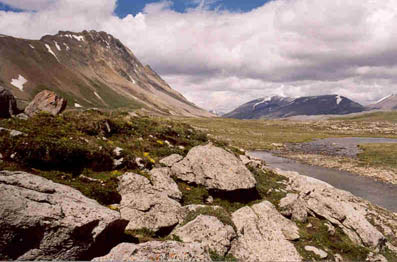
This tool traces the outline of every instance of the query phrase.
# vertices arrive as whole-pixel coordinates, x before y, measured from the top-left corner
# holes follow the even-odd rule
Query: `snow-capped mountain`
[[[276,118],[278,118],[301,115],[314,115],[345,114],[360,112],[366,110],[363,106],[343,96],[337,95],[325,95],[321,96],[311,96],[296,98],[297,99],[274,96],[276,97],[256,99],[241,106],[229,113],[224,115],[224,117],[232,118],[245,119]]]
[[[373,109],[388,110],[397,110],[397,94],[391,94],[379,100],[375,103],[371,105],[368,106],[369,109]]]

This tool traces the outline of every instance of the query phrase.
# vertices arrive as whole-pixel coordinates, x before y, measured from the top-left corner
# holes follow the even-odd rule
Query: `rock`
[[[343,262],[344,261],[343,257],[339,254],[335,254],[334,256],[335,262]]]
[[[21,120],[27,120],[30,118],[24,113],[19,113],[21,114],[17,114],[16,117],[17,118]]]
[[[136,158],[135,161],[138,167],[141,169],[145,168],[145,166],[143,162],[143,159],[141,158]]]
[[[291,217],[293,221],[304,222],[307,220],[307,215],[306,207],[304,203],[304,202],[299,199],[297,194],[288,193],[287,196],[280,200],[279,206],[281,214],[282,214],[287,217]]]
[[[229,225],[225,225],[214,216],[199,215],[197,218],[183,226],[175,229],[171,234],[177,236],[185,243],[197,242],[201,244],[207,251],[213,250],[219,255],[224,256],[230,248],[231,242],[236,236],[233,228]]]
[[[171,173],[169,169],[170,168],[155,168],[150,171],[150,174],[153,186],[156,190],[162,192],[166,193],[168,197],[178,200],[182,199],[182,194],[174,180],[171,177]]]
[[[371,252],[368,255],[368,256],[366,260],[368,262],[388,262],[388,261],[383,255],[379,254],[375,254]]]
[[[331,223],[327,222],[326,224],[325,222],[325,226],[328,228],[328,232],[331,236],[335,235],[336,231],[336,229]]]
[[[307,251],[312,252],[318,256],[322,259],[327,258],[328,256],[328,254],[324,251],[313,246],[306,246],[303,248]]]
[[[168,196],[169,195],[175,196],[177,194],[174,190],[170,190],[170,186],[164,185],[164,188],[152,185],[148,178],[132,173],[127,173],[120,177],[118,190],[122,198],[120,205],[120,209],[121,217],[129,221],[129,223],[126,229],[131,230],[148,229],[154,232],[158,231],[161,229],[173,227],[179,223],[178,214],[180,213],[181,205],[176,201]]]
[[[283,201],[289,203],[288,207],[292,205],[296,207],[292,212],[299,210],[298,207],[315,216],[324,218],[334,225],[339,226],[350,239],[357,244],[373,248],[383,247],[386,240],[382,233],[375,227],[369,223],[365,216],[369,207],[363,204],[364,201],[354,196],[350,193],[342,190],[337,189],[326,183],[313,178],[302,176],[295,172],[276,170],[278,174],[289,178],[289,185],[290,189],[295,191],[300,192],[295,201],[291,201],[293,198]],[[299,218],[299,213],[294,215]]]
[[[0,127],[0,132],[4,131],[9,133],[10,136],[13,137],[24,135],[25,135],[25,133],[15,130],[4,128]]]
[[[1,86],[0,87],[0,118],[9,118],[19,113],[19,111],[17,107],[16,99],[15,98],[10,91]]]
[[[249,160],[248,156],[244,155],[240,155],[239,157],[243,164],[246,165],[250,162],[250,158]]]
[[[76,190],[64,185],[54,183],[44,178],[23,172],[16,172],[0,171],[0,260],[85,260],[106,254],[111,248],[119,242],[124,231],[127,221],[121,219],[119,213],[98,204],[95,200],[89,199]]]
[[[183,160],[173,165],[171,169],[173,174],[179,179],[186,182],[202,185],[209,189],[215,189],[223,191],[231,191],[243,189],[251,189],[255,187],[256,181],[254,177],[251,173],[242,163],[237,157],[221,148],[216,147],[211,144],[203,146],[199,146],[192,148]]]
[[[113,152],[117,157],[121,156],[121,154],[123,150],[122,148],[118,147],[116,147],[113,151]]]
[[[208,196],[206,200],[204,201],[208,204],[212,204],[214,202],[214,198],[212,196]]]
[[[92,261],[141,261],[212,261],[209,255],[199,243],[183,243],[172,241],[159,242],[158,240],[141,244],[123,243],[113,248],[109,254],[105,256],[96,258]]]
[[[233,241],[231,249],[229,253],[233,254],[236,258],[242,261],[303,261],[293,244],[287,240],[286,234],[290,239],[296,237],[297,228],[292,221],[287,222],[286,219],[279,214],[277,215],[271,203],[265,201],[250,207],[246,206],[236,211],[232,214],[232,219],[237,228],[238,238]],[[293,230],[287,229],[287,225],[293,227]],[[284,220],[280,224],[280,219]]]
[[[42,111],[45,112],[49,113],[55,116],[61,113],[65,110],[67,105],[67,101],[64,99],[58,96],[53,92],[48,90],[44,90],[37,94],[31,102],[25,109],[25,114],[31,117],[38,113]]]
[[[122,165],[124,160],[124,158],[119,158],[121,159],[113,159],[113,165],[114,167],[118,167]]]
[[[180,155],[176,154],[173,154],[169,156],[160,160],[159,162],[164,165],[168,167],[171,167],[176,163],[182,160],[184,158]]]

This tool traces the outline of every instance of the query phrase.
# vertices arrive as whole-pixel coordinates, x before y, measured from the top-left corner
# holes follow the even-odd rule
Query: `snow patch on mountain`
[[[18,78],[14,79],[11,80],[11,85],[12,85],[21,90],[22,91],[23,91],[24,85],[25,83],[26,85],[27,81],[22,75],[19,75]]]
[[[376,102],[377,103],[375,104],[380,103],[393,96],[393,94],[389,95],[385,97],[384,97]]]
[[[47,44],[45,44],[46,48],[47,48],[48,52],[54,56],[59,63],[59,60],[56,55],[52,50],[50,46]]]
[[[340,95],[337,95],[336,97],[336,101],[337,105],[339,105],[343,99]]]
[[[54,42],[56,47],[60,52],[61,50],[61,49],[57,42],[55,41]]]
[[[29,44],[29,45],[32,49],[36,49],[35,48],[33,45]]]
[[[255,110],[258,105],[263,104],[267,102],[271,101],[272,97],[266,97],[264,98],[263,99],[263,100],[253,105],[253,109]]]

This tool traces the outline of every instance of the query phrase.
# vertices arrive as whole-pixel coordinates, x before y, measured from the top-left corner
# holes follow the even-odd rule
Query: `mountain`
[[[61,31],[55,35],[47,35],[38,40],[29,40],[0,35],[0,84],[10,90],[19,101],[26,104],[39,92],[45,88],[53,91],[67,99],[69,108],[91,107],[100,108],[117,108],[121,107],[134,108],[143,108],[161,114],[192,116],[214,116],[208,112],[197,107],[172,88],[148,65],[144,66],[135,56],[132,51],[122,44],[119,40],[104,32],[86,31],[79,33]]]
[[[247,119],[258,119],[275,111],[276,111],[282,107],[287,105],[293,101],[293,99],[286,97],[274,96],[270,97],[262,98],[254,100],[242,105],[231,112],[228,113],[222,116],[228,118]]]
[[[231,112],[223,116],[228,118],[249,119],[272,118],[280,118],[301,115],[313,115],[346,114],[365,111],[363,106],[345,97],[337,95],[324,95],[322,96],[312,96],[302,97],[294,99],[290,98],[273,97],[271,98],[254,100],[243,105]]]
[[[371,105],[368,106],[369,109],[373,109],[390,110],[397,110],[397,94],[391,94],[381,99],[375,103]]]

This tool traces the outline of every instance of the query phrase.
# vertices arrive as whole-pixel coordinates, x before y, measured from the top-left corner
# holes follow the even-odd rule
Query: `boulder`
[[[177,228],[170,234],[178,236],[184,243],[198,242],[208,251],[213,250],[219,255],[225,256],[231,245],[231,241],[237,236],[233,228],[229,225],[225,225],[214,216],[200,215],[197,218],[183,226]]]
[[[288,220],[280,215],[272,204],[268,201],[264,201],[251,207],[246,206],[236,211],[232,214],[232,219],[237,228],[237,232],[238,238],[233,241],[230,253],[242,261],[303,261],[295,247],[288,239],[295,239],[299,236],[297,227],[293,222]],[[287,227],[291,227],[289,230]]]
[[[248,189],[252,189],[256,186],[256,181],[253,175],[237,157],[223,149],[212,145],[211,143],[203,146],[199,146],[192,148],[183,160],[174,164],[171,168],[172,174],[181,180],[189,183],[193,183],[204,186],[208,189],[214,189],[222,191],[231,191]]]
[[[313,246],[306,246],[303,248],[307,251],[312,252],[316,255],[322,259],[324,259],[328,257],[328,254],[324,251],[320,249]]]
[[[126,229],[131,230],[148,229],[154,232],[158,232],[159,230],[176,226],[179,222],[179,215],[181,207],[180,203],[168,196],[171,196],[177,198],[182,195],[177,188],[176,184],[174,185],[169,181],[163,184],[157,182],[153,182],[153,186],[150,180],[144,176],[132,173],[127,173],[120,177],[118,190],[122,198],[120,205],[120,209],[121,217],[129,221],[129,223]],[[154,181],[157,181],[156,174],[160,175],[161,170],[152,170],[151,174],[155,173]]]
[[[155,168],[150,171],[150,174],[153,187],[154,188],[158,191],[166,193],[168,197],[173,198],[171,199],[179,200],[182,198],[182,194],[174,180],[171,177],[171,173],[169,169],[170,168]]]
[[[0,260],[85,260],[106,254],[110,249],[119,243],[128,221],[121,219],[119,213],[98,204],[95,200],[89,199],[76,190],[64,185],[57,184],[38,176],[23,172],[16,172],[0,171]]]
[[[15,98],[10,91],[1,86],[0,87],[0,118],[9,118],[19,113],[19,111],[17,107],[17,103]]]
[[[61,113],[65,110],[67,105],[67,101],[63,98],[60,97],[53,92],[48,90],[44,90],[37,94],[34,98],[25,109],[24,113],[30,117],[31,117],[38,113],[42,112],[41,111],[49,113],[55,116]]]
[[[289,178],[289,185],[290,189],[299,192],[298,196],[290,196],[280,202],[282,210],[286,211],[286,207],[294,207],[289,209],[292,216],[297,218],[304,217],[303,213],[308,213],[328,220],[331,224],[339,226],[350,239],[357,244],[373,248],[382,248],[386,240],[382,233],[365,218],[369,208],[364,201],[345,191],[337,189],[322,181],[310,177],[302,176],[295,172],[276,170],[278,174]]]
[[[182,160],[184,158],[181,155],[177,154],[173,154],[160,160],[159,163],[164,165],[168,167],[173,167],[171,166],[178,162]]]
[[[279,206],[280,210],[280,213],[287,217],[291,217],[292,220],[300,222],[304,222],[308,220],[307,219],[308,214],[306,208],[306,206],[302,200],[300,199],[298,194],[290,193],[288,193],[287,196],[280,200]]]
[[[162,261],[212,261],[209,255],[199,243],[184,243],[172,241],[158,242],[160,241],[152,241],[141,244],[123,243],[113,248],[109,254],[105,256],[96,258],[92,261],[105,261],[103,262],[112,261]]]

